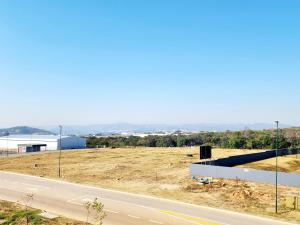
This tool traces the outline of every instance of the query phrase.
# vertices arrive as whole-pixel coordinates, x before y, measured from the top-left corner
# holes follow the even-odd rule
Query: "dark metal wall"
[[[269,151],[254,153],[241,155],[226,157],[228,158],[223,158],[215,160],[205,161],[207,162],[200,162],[196,164],[206,164],[218,166],[233,167],[238,165],[242,165],[248,163],[254,162],[267,159],[272,158],[276,156],[276,150],[269,150]],[[300,150],[296,149],[290,150],[292,149],[282,149],[278,150],[278,156],[290,155],[295,154],[300,153]]]

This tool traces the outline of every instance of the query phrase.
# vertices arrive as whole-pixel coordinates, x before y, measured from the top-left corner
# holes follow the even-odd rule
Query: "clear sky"
[[[125,1],[108,0],[104,1],[54,0],[0,0],[0,92],[1,106],[0,127],[15,125],[89,124],[123,122],[138,123],[238,123],[273,122],[276,118],[286,124],[300,125],[300,1],[253,0],[249,1],[209,0],[173,0]]]

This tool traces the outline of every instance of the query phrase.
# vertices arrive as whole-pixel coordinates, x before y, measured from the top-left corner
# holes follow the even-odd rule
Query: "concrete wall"
[[[237,179],[264,183],[275,184],[275,172],[271,171],[255,170],[251,169],[237,168],[217,166],[197,164],[192,164],[190,167],[190,174],[193,176],[199,176],[219,178],[230,179]],[[292,186],[300,187],[300,174],[289,173],[279,172],[278,175],[278,184]]]

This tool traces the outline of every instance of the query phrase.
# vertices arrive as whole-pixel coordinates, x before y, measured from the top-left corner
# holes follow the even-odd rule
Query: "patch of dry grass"
[[[124,148],[120,149],[110,149],[88,150],[73,152],[63,152],[62,157],[62,174],[64,180],[118,190],[149,195],[178,200],[190,203],[263,215],[274,216],[274,186],[270,185],[239,181],[219,180],[211,185],[201,186],[191,179],[189,172],[189,165],[193,162],[199,161],[198,148]],[[57,178],[57,171],[58,153],[43,154],[19,157],[15,158],[4,158],[0,159],[0,169],[5,170],[52,178]],[[284,196],[292,194],[295,195],[300,195],[300,188],[284,187],[280,187],[280,191],[281,196],[280,201],[281,212],[278,218],[284,218],[291,221],[296,221],[300,222],[300,212],[287,210],[284,207]],[[241,150],[213,149],[213,157],[218,158],[233,155],[244,154],[254,152],[253,150]],[[187,157],[186,153],[193,153],[194,157]],[[37,167],[33,166],[37,163]]]
[[[296,155],[293,155],[278,157],[278,171],[284,172],[295,173],[300,173],[300,154]],[[246,168],[259,169],[264,170],[275,171],[276,169],[276,158],[270,158],[270,159],[258,161],[256,162],[245,164],[238,167]]]
[[[2,220],[4,221],[14,215],[17,211],[22,210],[24,210],[24,206],[14,203],[0,200],[0,220]],[[85,223],[65,218],[59,217],[58,218],[52,219],[48,219],[44,218],[41,220],[41,224],[44,225],[84,225]],[[17,221],[15,225],[23,225],[25,221],[21,220],[19,221]],[[29,207],[28,211],[40,213],[40,210],[37,210],[30,208]],[[1,221],[0,223],[1,225]]]

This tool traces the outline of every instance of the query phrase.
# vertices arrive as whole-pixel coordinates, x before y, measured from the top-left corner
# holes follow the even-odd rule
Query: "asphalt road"
[[[25,203],[27,194],[33,194],[33,199],[30,204],[32,207],[41,209],[51,213],[79,220],[86,221],[86,212],[84,205],[85,202],[98,198],[104,205],[107,216],[104,221],[104,225],[153,225],[157,224],[172,225],[190,225],[194,224],[211,225],[276,225],[291,224],[283,222],[222,210],[182,203],[180,202],[121,192],[98,188],[76,184],[25,175],[4,172],[0,172],[0,199],[16,202]]]

